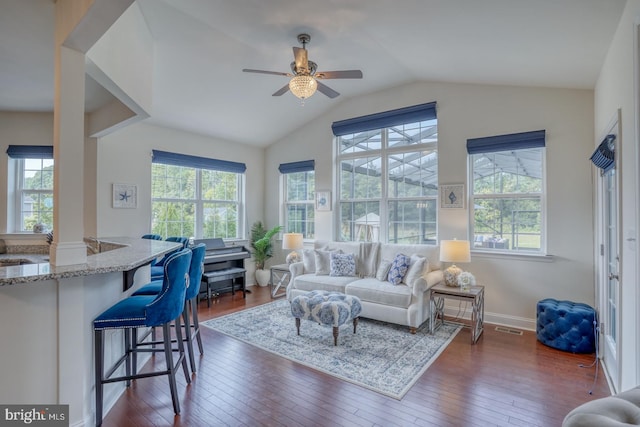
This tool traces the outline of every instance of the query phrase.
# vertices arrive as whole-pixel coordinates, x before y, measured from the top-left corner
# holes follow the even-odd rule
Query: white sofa
[[[429,288],[443,281],[443,275],[439,259],[439,250],[438,246],[384,244],[373,242],[348,242],[314,241],[314,249],[303,249],[303,261],[290,264],[291,278],[287,287],[287,299],[290,301],[297,296],[313,290],[336,291],[359,297],[362,305],[361,317],[409,326],[411,333],[415,333],[417,328],[430,317]],[[346,254],[354,254],[356,263],[356,274],[352,276],[334,276],[327,274],[326,265],[320,265],[317,272],[315,262],[318,256],[323,256],[315,251],[339,251]],[[401,284],[395,285],[389,282],[386,275],[378,271],[381,263],[392,262],[399,253],[412,257],[409,272]],[[419,266],[418,257],[425,257],[424,266],[420,271],[410,268]]]

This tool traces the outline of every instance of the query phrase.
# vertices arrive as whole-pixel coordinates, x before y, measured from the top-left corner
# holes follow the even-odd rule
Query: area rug
[[[462,327],[455,325],[445,324],[439,328],[434,335],[429,334],[428,321],[414,334],[409,333],[408,327],[361,318],[357,327],[357,333],[353,335],[353,326],[351,322],[340,327],[337,347],[333,345],[332,328],[305,320],[301,321],[300,336],[296,334],[295,320],[292,316],[288,300],[280,300],[207,321],[200,324],[280,356],[396,399],[400,400],[452,340]]]

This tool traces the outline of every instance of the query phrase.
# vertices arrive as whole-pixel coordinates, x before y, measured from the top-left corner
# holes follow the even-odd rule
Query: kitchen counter
[[[132,271],[169,252],[180,247],[179,243],[138,238],[120,237],[98,239],[102,247],[117,247],[114,249],[87,256],[87,262],[82,264],[59,266],[54,266],[48,263],[48,255],[34,254],[6,254],[0,255],[0,286],[13,285],[53,279],[60,279],[114,272],[123,272]],[[2,267],[3,260],[22,264]]]

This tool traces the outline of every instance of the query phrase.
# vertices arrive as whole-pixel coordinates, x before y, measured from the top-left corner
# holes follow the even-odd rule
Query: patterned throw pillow
[[[410,257],[403,254],[397,254],[393,262],[389,271],[388,277],[388,281],[394,285],[399,285],[402,281],[408,270],[410,263]]]
[[[330,253],[330,276],[355,276],[356,271],[356,267],[355,258],[353,254],[345,254],[334,252]]]
[[[378,268],[375,276],[377,280],[382,281],[386,281],[388,278],[388,274],[391,267],[391,261],[386,260],[382,260]]]

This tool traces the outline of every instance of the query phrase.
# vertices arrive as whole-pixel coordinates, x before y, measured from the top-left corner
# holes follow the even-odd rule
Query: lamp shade
[[[294,250],[303,248],[303,235],[300,233],[283,233],[283,249],[288,250]]]
[[[466,240],[442,240],[440,243],[440,262],[470,262],[470,243]]]

